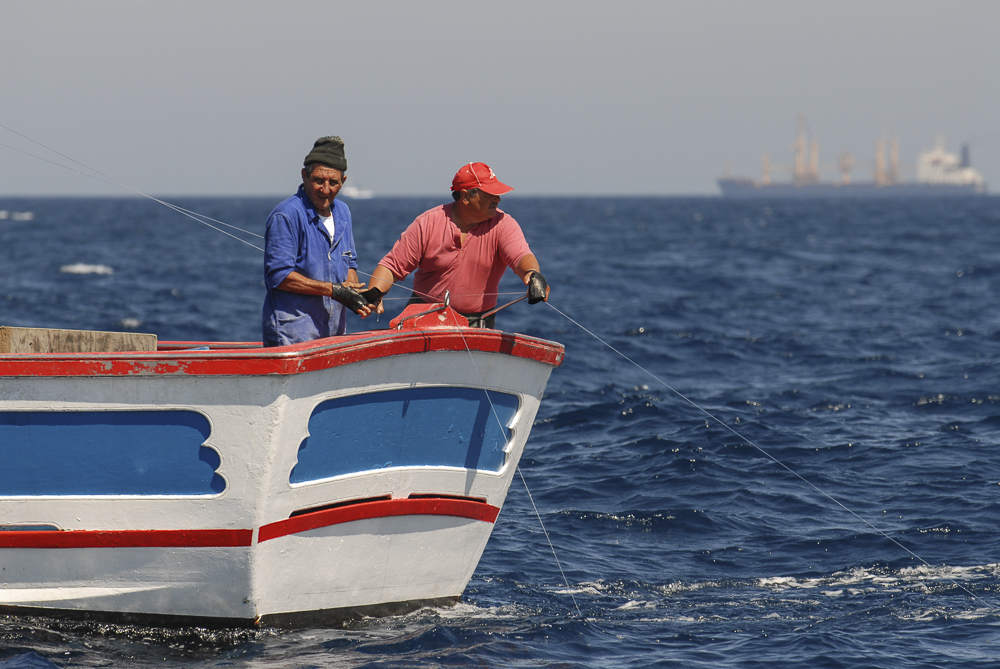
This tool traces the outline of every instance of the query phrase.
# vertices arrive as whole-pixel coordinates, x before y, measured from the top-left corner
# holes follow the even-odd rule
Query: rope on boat
[[[557,308],[551,302],[545,301],[549,307],[640,370],[672,392],[679,398],[752,447],[765,457],[782,468],[880,535],[926,566],[935,567],[925,559],[828,493],[810,481],[738,431],[639,364]],[[989,609],[993,608],[956,580],[946,575],[944,579],[965,592],[976,601]]]

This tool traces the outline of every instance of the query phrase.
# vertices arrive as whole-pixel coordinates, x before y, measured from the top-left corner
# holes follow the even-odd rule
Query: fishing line
[[[572,591],[549,534],[545,526],[534,500],[522,471],[518,464],[515,468],[521,480],[540,526],[552,553],[567,590],[570,595],[579,617],[583,617],[582,613]],[[506,429],[499,417],[484,380],[479,370],[474,357],[462,330],[458,329],[459,334],[468,353],[480,384],[489,403],[493,416],[501,430],[501,434],[506,434]],[[424,297],[431,297],[404,285],[400,285],[399,287]],[[360,274],[372,278],[372,275],[356,270]],[[514,293],[497,293],[497,295],[512,294],[522,294],[519,292]]]
[[[236,226],[157,198],[132,187],[86,164],[47,146],[1,123],[0,128],[16,135],[93,173],[83,172],[63,164],[3,143],[0,146],[109,185],[117,186],[155,202],[262,252],[264,249],[212,225],[207,221],[262,239],[263,235]],[[498,296],[519,295],[521,292],[501,292],[499,293],[475,293],[474,295],[494,295]],[[401,286],[422,297],[434,299],[429,295]],[[383,300],[398,300],[410,298],[392,298],[384,297]],[[370,279],[372,275],[356,270]],[[457,297],[473,295],[454,295]]]
[[[516,470],[524,486],[531,504],[564,582],[567,590],[571,597],[579,617],[583,617],[582,613],[570,587],[568,581],[549,534],[546,529],[520,467],[516,465]],[[506,429],[501,421],[489,395],[489,392],[480,373],[474,357],[462,330],[458,328],[458,332],[462,338],[469,356],[491,408],[494,417],[500,429],[502,434],[506,434]]]
[[[4,147],[28,156],[57,166],[75,173],[110,185],[114,185],[156,202],[228,236],[263,252],[259,247],[212,225],[208,221],[263,239],[261,235],[215,219],[159,199],[136,189],[92,167],[45,145],[0,123],[0,127],[41,147],[94,173],[90,174],[6,144],[0,143]]]
[[[550,536],[545,526],[534,500],[522,471],[518,464],[515,468],[521,480],[537,519],[549,546],[568,593],[569,593],[577,612],[578,616],[583,617],[582,613],[576,600],[557,554]],[[462,330],[456,329],[461,337],[480,384],[489,403],[494,418],[501,431],[501,434],[506,434],[506,430],[489,395],[489,391],[479,370],[474,357]],[[424,297],[431,297],[404,285],[400,285],[399,287]],[[520,295],[520,291],[513,293],[497,293],[497,295],[514,294]],[[373,275],[356,270],[361,274],[371,278]]]
[[[661,384],[691,406],[751,446],[768,459],[788,472],[867,526],[928,567],[933,568],[933,565],[879,528],[842,503],[830,494],[817,486],[752,441],[648,370],[634,361],[609,343],[579,323],[547,301],[548,306],[585,332],[640,370]],[[976,601],[993,610],[989,604],[979,598],[967,588],[948,576],[943,576],[946,580],[965,592]]]
[[[429,300],[428,304],[440,303],[441,299],[414,289],[401,283],[393,283],[392,285]],[[486,293],[477,292],[468,294],[452,294],[451,297],[465,297],[496,296],[521,295],[523,292],[508,292]],[[367,273],[356,268],[354,269],[359,275],[370,279],[374,278],[373,274]],[[383,296],[381,301],[392,300],[411,299],[408,297],[403,297],[391,298]]]
[[[263,252],[263,250],[255,245],[216,227],[206,221],[211,221],[230,228],[238,230],[246,234],[262,238],[261,235],[212,218],[159,199],[124,184],[104,175],[96,170],[93,170],[98,176],[77,170],[73,168],[0,142],[1,146],[91,179],[110,185],[118,186],[147,198],[189,218],[205,225],[217,231]],[[94,169],[82,164],[78,163],[87,169]],[[69,161],[74,159],[65,156]]]

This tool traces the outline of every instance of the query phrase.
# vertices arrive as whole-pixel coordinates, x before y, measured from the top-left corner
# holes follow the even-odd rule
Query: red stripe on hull
[[[233,530],[211,529],[207,530],[134,530],[0,531],[0,548],[29,548],[52,549],[77,548],[164,548],[247,547],[252,545],[252,529]],[[359,520],[408,515],[430,515],[460,517],[494,524],[500,508],[485,503],[460,499],[432,498],[417,499],[380,500],[309,513],[269,524],[260,528],[258,542],[329,526]]]
[[[484,522],[494,523],[499,513],[499,508],[485,503],[458,499],[432,498],[428,499],[402,499],[375,501],[313,512],[268,524],[261,527],[258,536],[258,542],[338,524],[361,520],[396,516],[419,515],[431,515],[461,517]]]
[[[62,531],[0,531],[0,548],[42,548],[46,549],[73,548],[157,548],[174,547],[193,548],[216,547],[241,547],[250,546],[252,541],[252,530],[247,529],[233,530],[210,529],[206,530],[84,530]]]

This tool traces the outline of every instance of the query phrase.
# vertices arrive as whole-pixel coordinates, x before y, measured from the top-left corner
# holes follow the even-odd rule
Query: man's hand
[[[360,293],[368,303],[371,308],[375,313],[380,314],[384,312],[384,306],[382,302],[382,297],[386,294],[378,288],[374,287],[370,287]]]
[[[343,285],[357,290],[364,287],[365,283],[360,280],[356,270],[352,268],[348,270],[348,272],[346,280],[342,282]]]
[[[543,276],[536,270],[531,273],[526,283],[528,287],[528,300],[529,304],[535,304],[541,301],[547,301],[550,290]]]
[[[345,306],[362,318],[368,317],[372,310],[364,296],[345,283],[332,284],[331,289],[331,297]]]

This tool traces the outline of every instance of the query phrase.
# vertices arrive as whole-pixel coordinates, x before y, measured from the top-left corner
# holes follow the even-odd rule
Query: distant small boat
[[[351,199],[370,199],[374,197],[374,193],[372,190],[362,189],[353,185],[344,185],[341,189],[339,195]]]
[[[121,338],[152,338],[146,351],[79,353],[29,352],[0,352],[0,566],[0,611],[165,624],[298,626],[329,623],[363,615],[383,615],[458,601],[475,570],[504,501],[552,370],[563,362],[563,345],[522,335],[467,327],[467,321],[446,306],[412,305],[386,329],[267,349],[253,343],[159,342],[151,335],[121,334]],[[13,350],[15,335],[0,327],[0,351]]]
[[[14,221],[29,221],[33,220],[34,216],[33,212],[11,212],[7,210],[0,210],[0,220],[7,220],[8,218]]]

